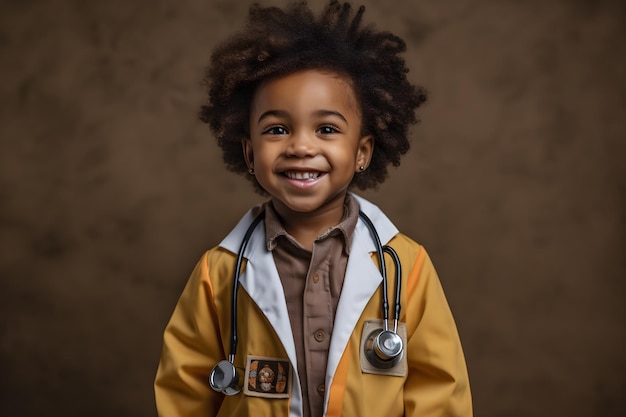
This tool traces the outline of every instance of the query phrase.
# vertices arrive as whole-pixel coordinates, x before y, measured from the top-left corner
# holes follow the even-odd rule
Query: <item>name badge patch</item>
[[[289,361],[284,359],[253,356],[247,356],[246,363],[244,391],[245,395],[268,398],[289,398],[291,390],[291,379],[292,381],[291,369]]]

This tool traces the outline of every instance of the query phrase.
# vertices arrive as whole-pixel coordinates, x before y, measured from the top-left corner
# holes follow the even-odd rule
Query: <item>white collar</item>
[[[398,230],[388,217],[375,205],[364,198],[353,194],[359,205],[360,210],[368,216],[374,225],[383,245],[389,242],[398,232]],[[220,242],[219,246],[237,254],[242,243],[243,236],[254,219],[254,213],[259,213],[259,206],[255,206],[246,213],[228,235]],[[376,249],[374,242],[369,236],[369,232],[363,221],[359,217],[355,230],[355,235],[353,239],[353,247],[356,239],[360,240],[365,246],[369,252],[374,252]],[[244,257],[248,259],[253,258],[254,249],[260,246],[251,243],[259,238],[265,239],[263,229],[258,227],[251,236],[251,242],[244,253]]]

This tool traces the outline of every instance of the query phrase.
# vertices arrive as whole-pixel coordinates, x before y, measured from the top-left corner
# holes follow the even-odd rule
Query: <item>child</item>
[[[408,149],[407,130],[416,120],[414,111],[425,99],[425,91],[408,83],[404,60],[397,55],[405,50],[404,42],[392,34],[361,25],[363,6],[354,14],[350,6],[332,1],[317,20],[303,2],[287,9],[252,7],[246,28],[215,49],[208,74],[209,100],[201,114],[215,134],[229,170],[247,175],[258,191],[269,197],[268,202],[249,211],[219,246],[208,251],[196,266],[165,331],[163,352],[154,387],[159,416],[308,416],[386,416],[472,416],[472,408],[466,368],[458,334],[437,275],[423,247],[401,234],[376,206],[347,191],[352,187],[369,189],[384,181],[389,164],[396,166]],[[383,280],[383,268],[397,276]],[[382,321],[389,311],[394,320]]]

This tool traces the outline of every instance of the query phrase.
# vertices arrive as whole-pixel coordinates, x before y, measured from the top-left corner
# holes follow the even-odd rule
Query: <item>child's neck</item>
[[[280,218],[282,224],[286,231],[306,249],[310,251],[313,247],[314,242],[319,236],[330,228],[339,224],[344,216],[344,199],[341,199],[340,204],[333,204],[332,206],[311,212],[298,212],[291,210],[287,207],[279,202],[273,201],[273,206]]]

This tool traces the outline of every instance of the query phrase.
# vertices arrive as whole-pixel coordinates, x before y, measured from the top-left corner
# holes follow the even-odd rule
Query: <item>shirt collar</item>
[[[347,193],[344,203],[344,213],[341,222],[337,225],[330,228],[317,237],[316,241],[320,241],[325,239],[330,236],[343,236],[343,249],[346,254],[349,254],[355,227],[358,221],[359,203],[352,195]],[[265,216],[266,246],[270,252],[278,245],[276,241],[279,236],[284,236],[292,243],[300,246],[294,238],[290,236],[283,226],[272,204],[268,201],[265,205]]]

